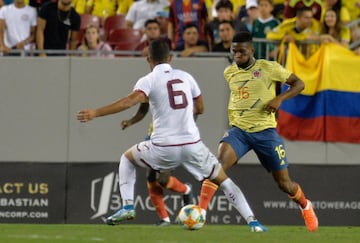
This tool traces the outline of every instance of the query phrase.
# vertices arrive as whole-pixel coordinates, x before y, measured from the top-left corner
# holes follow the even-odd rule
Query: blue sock
[[[123,208],[127,210],[133,210],[134,208],[134,206],[132,205],[125,205]]]

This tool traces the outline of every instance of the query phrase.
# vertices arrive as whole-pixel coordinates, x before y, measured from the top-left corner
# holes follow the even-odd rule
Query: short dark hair
[[[265,0],[272,5],[274,5],[274,1],[272,0]],[[257,0],[257,4],[259,4],[261,1],[262,0]]]
[[[183,29],[183,32],[186,32],[184,31],[190,28],[196,28],[198,32],[199,30],[197,24],[193,22],[186,24]]]
[[[221,0],[217,2],[215,6],[215,10],[217,11],[221,8],[225,8],[230,10],[233,11],[233,5],[231,1],[227,0]]]
[[[305,12],[309,11],[313,13],[311,7],[304,6],[299,8],[296,10],[296,16],[298,17],[300,16]]]
[[[248,31],[242,31],[237,33],[236,33],[234,37],[233,38],[232,42],[239,43],[250,42],[251,44],[252,40],[252,34]]]
[[[154,62],[165,62],[167,59],[170,53],[170,49],[168,43],[162,39],[157,39],[153,41],[152,41],[149,46],[149,50],[150,56]]]
[[[235,29],[233,21],[228,20],[224,20],[219,23],[219,28],[221,24],[228,24],[234,29]]]
[[[155,19],[150,19],[146,20],[146,22],[144,24],[145,29],[149,24],[155,23],[159,26],[160,26],[159,22]]]

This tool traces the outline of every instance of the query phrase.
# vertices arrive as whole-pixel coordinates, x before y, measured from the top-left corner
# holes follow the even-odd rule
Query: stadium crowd
[[[279,52],[280,43],[297,42],[303,53],[310,56],[317,48],[319,44],[332,42],[337,43],[359,54],[360,50],[360,0],[194,0],[56,0],[0,0],[0,50],[2,55],[21,55],[20,50],[36,50],[39,56],[64,55],[64,50],[78,50],[77,55],[86,56],[115,57],[108,52],[115,50],[125,51],[138,51],[140,56],[146,54],[146,49],[150,41],[159,37],[168,39],[171,49],[179,53],[178,57],[187,57],[203,52],[228,52],[232,37],[237,33],[245,30],[252,33],[255,44],[255,57],[275,60]],[[151,31],[147,30],[149,21],[156,26]],[[89,38],[95,39],[93,43],[89,46]]]

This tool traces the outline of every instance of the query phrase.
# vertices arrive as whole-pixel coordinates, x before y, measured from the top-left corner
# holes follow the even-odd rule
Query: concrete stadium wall
[[[44,162],[80,162],[117,161],[123,151],[145,137],[150,119],[150,114],[142,122],[122,131],[120,125],[121,120],[129,118],[137,111],[136,106],[122,113],[96,120],[86,124],[80,124],[76,119],[75,114],[80,109],[88,107],[98,107],[114,101],[130,92],[137,79],[149,71],[149,67],[144,58],[124,58],[108,59],[74,58],[63,57],[53,58],[16,58],[8,57],[0,59],[0,71],[1,75],[0,88],[0,161],[15,162],[25,161]],[[198,81],[203,93],[205,104],[205,114],[199,117],[198,123],[203,139],[212,151],[216,153],[218,140],[223,134],[227,127],[227,88],[222,75],[224,68],[229,64],[226,58],[175,58],[171,64],[175,67],[189,71]],[[360,164],[359,144],[304,142],[286,141],[288,159],[290,163],[305,164]],[[241,161],[245,163],[259,163],[254,153],[248,153]]]

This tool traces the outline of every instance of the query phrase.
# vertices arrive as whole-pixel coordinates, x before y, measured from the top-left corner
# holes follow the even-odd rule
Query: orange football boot
[[[318,220],[316,215],[313,209],[312,203],[308,200],[307,201],[307,205],[305,209],[301,209],[303,218],[304,218],[305,224],[308,230],[308,231],[312,232],[317,231],[318,227]]]

